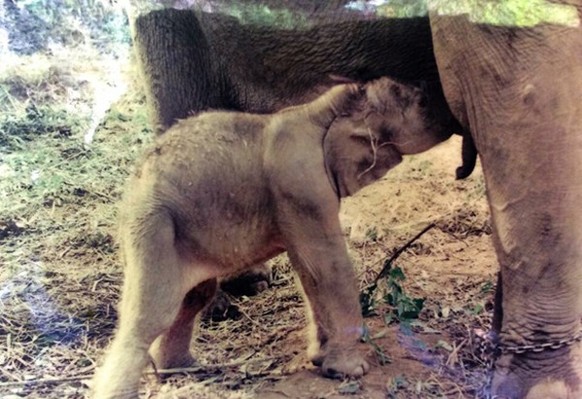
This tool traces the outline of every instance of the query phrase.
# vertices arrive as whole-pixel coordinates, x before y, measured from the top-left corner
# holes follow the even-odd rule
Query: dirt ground
[[[395,310],[386,300],[387,285],[382,279],[375,295],[375,314],[366,319],[370,337],[361,346],[373,368],[361,381],[335,381],[322,378],[305,358],[303,301],[295,288],[288,260],[283,256],[273,260],[273,287],[254,297],[232,298],[241,313],[237,320],[201,323],[191,347],[201,365],[164,378],[148,369],[143,378],[141,397],[178,398],[477,398],[488,370],[478,357],[472,329],[486,329],[490,320],[496,269],[484,185],[480,168],[465,181],[454,181],[454,170],[460,163],[460,139],[455,138],[424,154],[410,157],[380,181],[342,203],[341,219],[362,290],[373,281],[387,258],[430,223],[437,225],[406,249],[393,265],[401,268],[407,278],[399,285],[409,298],[426,298],[419,317],[406,323],[386,316]],[[98,128],[92,145],[83,144],[83,137],[63,131],[30,139],[0,150],[0,398],[80,398],[86,396],[90,379],[114,330],[122,271],[116,254],[115,231],[116,206],[125,179],[137,155],[153,138],[146,121],[143,96],[133,93],[114,105]]]

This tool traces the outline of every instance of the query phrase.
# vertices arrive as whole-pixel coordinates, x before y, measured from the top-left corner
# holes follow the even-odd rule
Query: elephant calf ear
[[[471,175],[476,165],[476,161],[478,153],[471,135],[471,134],[467,132],[463,134],[462,151],[462,165],[456,169],[456,180],[464,179]]]

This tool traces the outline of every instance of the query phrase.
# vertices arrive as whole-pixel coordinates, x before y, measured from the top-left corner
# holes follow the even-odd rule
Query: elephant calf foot
[[[240,317],[240,312],[236,306],[232,304],[228,294],[235,296],[254,296],[264,291],[269,288],[271,280],[271,268],[264,264],[260,264],[242,273],[225,277],[220,284],[220,288],[211,303],[206,308],[203,314],[203,319],[217,322],[230,319],[235,320]]]
[[[322,373],[325,377],[341,379],[347,377],[360,377],[367,373],[370,367],[368,363],[364,358],[354,347],[342,348],[334,347],[336,348],[330,348],[324,352],[321,352],[312,359],[312,363],[317,366],[321,367]]]
[[[269,288],[271,281],[271,268],[265,264],[259,264],[239,274],[228,276],[223,279],[220,284],[221,289],[230,294],[236,296],[252,296],[264,291]]]
[[[169,355],[168,354],[160,353],[154,350],[150,350],[150,355],[155,365],[158,370],[190,367],[194,367],[200,365],[197,361],[191,354],[188,350],[182,353]]]
[[[227,320],[236,320],[240,318],[241,314],[237,306],[233,305],[227,293],[219,289],[212,301],[205,309],[202,315],[202,319],[206,321],[211,320],[214,322],[219,322]]]

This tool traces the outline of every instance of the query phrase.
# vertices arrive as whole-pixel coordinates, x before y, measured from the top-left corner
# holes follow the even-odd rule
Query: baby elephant
[[[193,362],[189,349],[195,317],[214,295],[217,277],[255,265],[287,250],[305,295],[312,332],[310,357],[327,377],[362,376],[370,367],[355,348],[362,333],[362,319],[355,276],[346,248],[338,217],[340,198],[350,195],[379,178],[401,161],[402,155],[422,151],[449,137],[450,132],[430,117],[422,91],[384,78],[362,87],[350,84],[336,86],[311,103],[288,108],[271,115],[257,115],[232,112],[208,112],[182,121],[158,138],[130,179],[120,211],[120,242],[125,271],[118,330],[93,385],[95,398],[136,397],[141,373],[151,355],[158,368],[180,367]]]

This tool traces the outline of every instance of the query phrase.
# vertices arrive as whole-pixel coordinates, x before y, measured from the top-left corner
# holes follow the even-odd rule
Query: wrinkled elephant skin
[[[481,158],[494,229],[494,242],[501,268],[503,317],[499,336],[502,347],[534,345],[573,339],[579,333],[582,308],[582,166],[582,28],[576,27],[539,25],[533,28],[504,27],[469,23],[466,16],[444,16],[435,14],[431,18],[436,58],[446,97],[453,113],[471,133]],[[582,398],[582,347],[578,341],[558,349],[518,354],[505,353],[496,360],[490,395],[497,398],[558,399]],[[582,1],[569,1],[576,6],[581,16]]]

